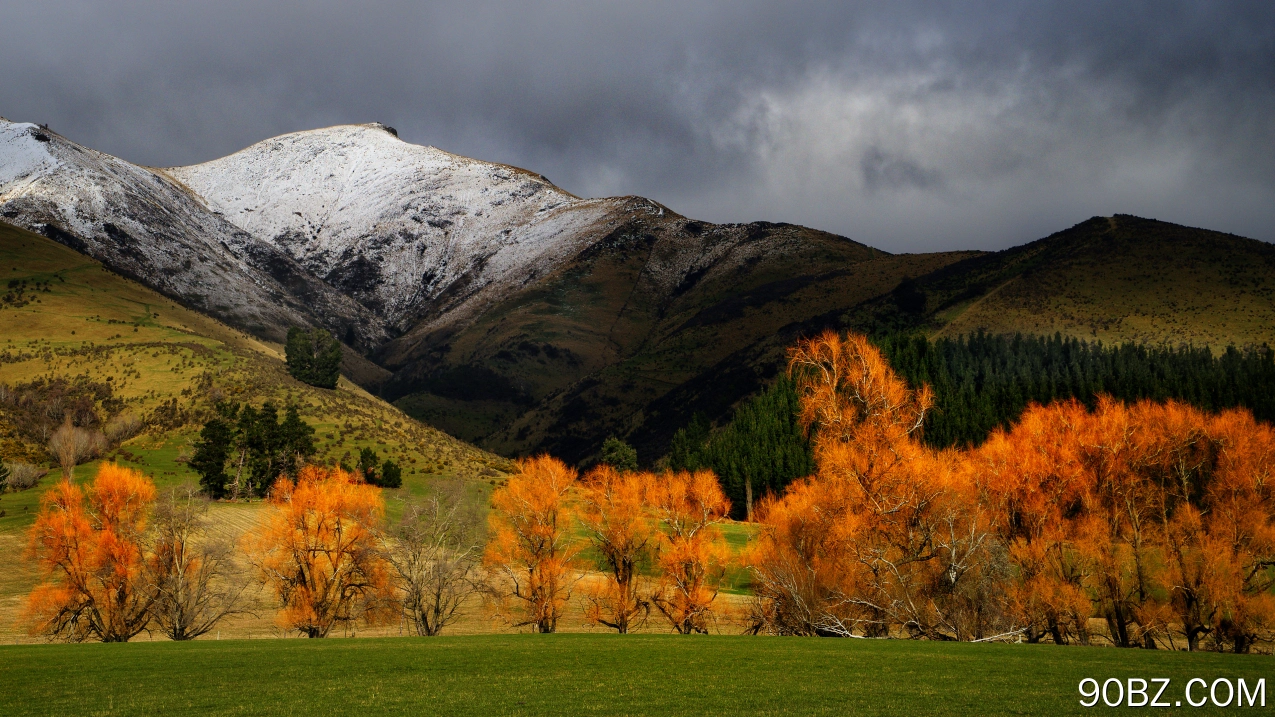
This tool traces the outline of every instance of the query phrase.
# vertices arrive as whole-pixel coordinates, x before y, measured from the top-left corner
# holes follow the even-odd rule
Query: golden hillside
[[[337,460],[366,446],[401,463],[408,488],[436,477],[493,478],[510,464],[416,421],[343,378],[335,391],[315,388],[292,379],[286,372],[280,349],[187,309],[71,250],[35,234],[0,224],[0,253],[4,295],[0,297],[0,381],[7,393],[0,405],[0,451],[5,459],[48,463],[40,436],[51,427],[32,424],[30,408],[19,410],[21,404],[60,393],[46,387],[60,385],[67,401],[89,394],[100,422],[118,414],[131,414],[144,421],[144,431],[108,456],[150,472],[160,484],[198,479],[185,465],[203,420],[216,400],[299,405],[301,417],[315,428],[320,461]],[[0,502],[7,515],[0,519],[0,530],[7,528],[31,497],[7,493]]]

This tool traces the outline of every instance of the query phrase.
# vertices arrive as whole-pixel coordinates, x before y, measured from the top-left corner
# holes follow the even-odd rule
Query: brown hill
[[[694,284],[666,289],[645,277],[649,266],[665,254],[695,249],[678,217],[627,225],[550,277],[496,305],[469,327],[447,336],[429,337],[417,353],[406,352],[386,364],[397,372],[393,396],[404,409],[502,454],[548,450],[577,461],[591,457],[608,434],[626,437],[648,463],[663,455],[673,432],[698,411],[715,422],[725,420],[736,403],[782,369],[786,349],[796,338],[829,328],[953,335],[974,331],[1065,335],[1092,340],[1225,346],[1275,342],[1275,246],[1236,236],[1127,216],[1092,219],[1041,240],[999,252],[889,255],[832,235],[784,225],[699,226],[705,245],[716,235],[745,231],[765,240],[765,251],[694,277]]]

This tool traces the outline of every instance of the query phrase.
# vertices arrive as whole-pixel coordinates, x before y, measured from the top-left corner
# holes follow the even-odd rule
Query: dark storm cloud
[[[0,2],[0,115],[43,123],[89,146],[149,165],[176,165],[212,159],[274,134],[344,122],[385,121],[409,141],[535,169],[577,195],[643,194],[694,217],[718,221],[790,221],[836,231],[890,250],[1003,246],[1026,241],[1097,214],[1127,212],[1275,240],[1275,14],[1268,3],[1078,2],[855,3],[665,2],[444,3],[82,2]]]

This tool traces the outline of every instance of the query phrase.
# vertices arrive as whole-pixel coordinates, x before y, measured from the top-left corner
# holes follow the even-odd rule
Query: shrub
[[[112,418],[105,426],[104,433],[107,440],[112,444],[118,445],[140,433],[143,427],[143,423],[136,415],[129,413],[121,413]]]
[[[604,441],[601,452],[600,463],[610,466],[616,470],[622,472],[636,471],[638,467],[638,458],[636,450],[624,441],[612,435]]]
[[[4,481],[4,487],[11,491],[22,491],[33,487],[38,484],[39,479],[48,473],[47,469],[40,468],[30,464],[18,462],[5,464],[8,474]]]

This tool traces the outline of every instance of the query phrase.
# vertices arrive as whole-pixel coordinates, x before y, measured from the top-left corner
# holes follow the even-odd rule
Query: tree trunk
[[[753,522],[753,493],[750,476],[745,476],[745,483],[746,505],[746,519],[749,523]]]
[[[1209,631],[1199,626],[1192,626],[1185,631],[1189,652],[1195,652],[1199,650],[1199,646],[1200,638]]]
[[[1049,621],[1049,629],[1054,643],[1058,645],[1066,645],[1067,641],[1064,635],[1058,620],[1052,617]]]
[[[244,463],[246,456],[247,449],[246,448],[240,451],[240,459],[237,467],[232,494],[233,500],[238,500],[239,496],[241,483],[240,482]]]

